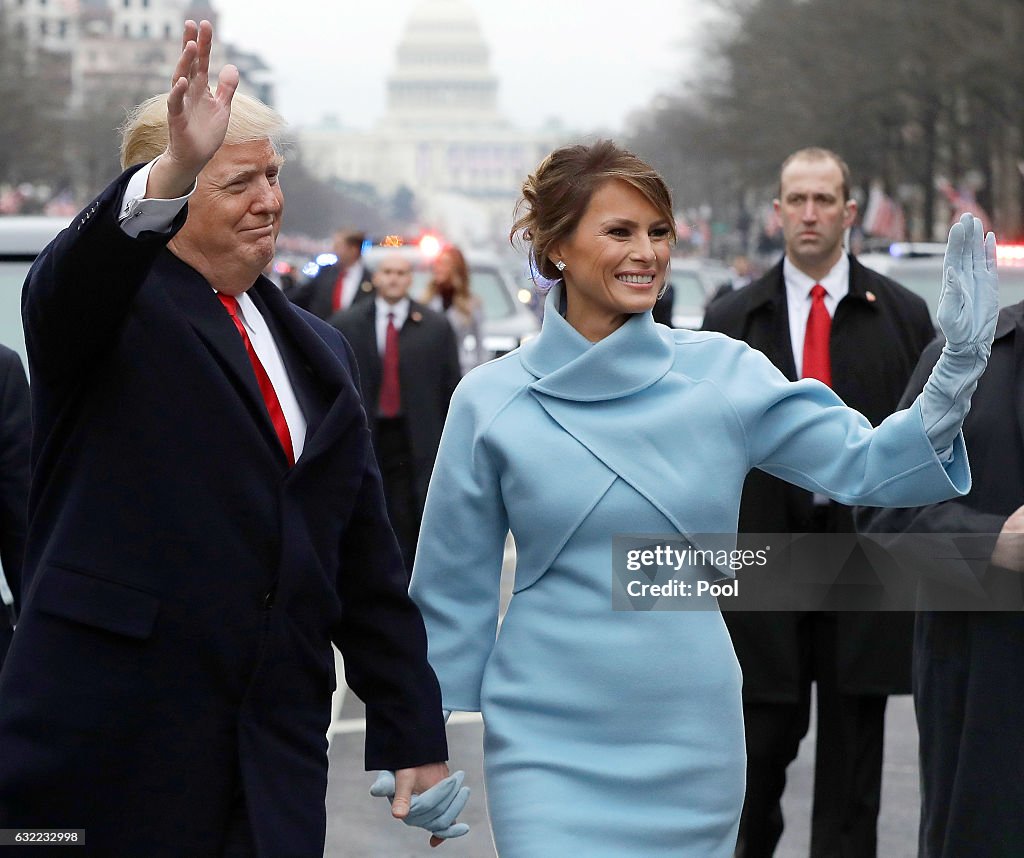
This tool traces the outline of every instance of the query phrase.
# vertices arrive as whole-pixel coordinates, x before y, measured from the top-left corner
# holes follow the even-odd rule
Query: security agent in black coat
[[[374,291],[370,275],[360,258],[364,237],[362,233],[341,230],[334,237],[333,249],[338,259],[336,263],[323,267],[311,278],[305,282],[285,290],[286,295],[292,302],[322,319],[327,320],[336,312],[363,304],[373,297]],[[342,305],[339,309],[334,306],[339,274],[346,271]]]
[[[403,551],[410,574],[427,491],[451,397],[461,377],[457,341],[445,316],[407,298],[412,276],[409,260],[396,254],[383,259],[373,276],[378,298],[336,315],[330,321],[351,343],[359,370],[363,400],[371,416],[375,448],[382,473],[389,514]],[[398,334],[401,412],[397,417],[383,418],[374,412],[380,398],[383,363],[377,324],[392,306],[399,306],[405,315]]]
[[[786,771],[808,729],[811,683],[817,682],[818,721],[811,856],[853,855],[864,858],[875,855],[886,695],[910,692],[911,615],[858,613],[728,612],[725,617],[744,676],[743,693],[748,763],[746,794],[736,855],[746,858],[772,855],[783,830],[781,803]],[[935,334],[924,300],[848,256],[848,291],[833,312],[829,348],[833,389],[847,404],[862,412],[875,426],[894,411],[921,352]],[[857,208],[848,195],[848,170],[836,154],[816,149],[798,152],[783,165],[780,200],[775,201],[787,240],[787,255],[805,269],[820,267],[822,280],[842,257],[842,231],[852,223]],[[797,378],[783,261],[754,283],[711,302],[702,326],[744,341],[765,353],[790,381]],[[738,528],[747,533],[853,532],[851,509],[829,500],[817,504],[812,494],[756,470],[745,481]],[[842,573],[859,575],[855,567]]]
[[[6,582],[14,601],[0,616],[0,669],[3,664],[13,630],[13,623],[20,600],[21,570],[25,546],[29,477],[29,459],[31,436],[29,388],[24,369],[16,352],[0,344],[0,562]]]
[[[862,530],[889,533],[978,534],[971,553],[982,558],[975,570],[978,577],[966,582],[962,604],[969,605],[972,591],[980,584],[1010,609],[1005,611],[920,612],[916,618],[913,667],[914,698],[919,731],[922,804],[919,847],[920,858],[1019,858],[1024,852],[1024,617],[1020,612],[1024,566],[1019,555],[993,556],[999,532],[1024,529],[1024,302],[1001,310],[991,356],[962,429],[971,460],[972,486],[968,496],[921,508],[884,510],[857,508],[857,524]],[[908,405],[922,389],[941,350],[941,339],[925,350],[900,405]],[[919,583],[925,600],[936,585],[925,572]]]

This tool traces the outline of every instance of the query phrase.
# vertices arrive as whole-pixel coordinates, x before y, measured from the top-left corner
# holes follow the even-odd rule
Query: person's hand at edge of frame
[[[1011,514],[1003,526],[997,539],[991,560],[993,565],[1019,573],[1024,573],[1024,506],[1021,506]]]
[[[227,65],[220,71],[216,93],[209,90],[209,65],[213,34],[212,24],[204,19],[197,25],[195,21],[187,20],[184,27],[181,53],[171,78],[171,89],[167,98],[168,146],[151,170],[146,195],[152,198],[172,199],[184,196],[190,192],[200,172],[218,150],[225,138],[231,111],[231,103],[239,81],[239,73],[235,66]]]

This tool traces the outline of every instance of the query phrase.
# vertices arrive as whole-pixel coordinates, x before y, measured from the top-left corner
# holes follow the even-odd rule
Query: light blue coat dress
[[[817,381],[788,382],[761,353],[717,333],[669,330],[641,313],[595,345],[588,342],[557,313],[557,289],[549,296],[541,335],[518,350],[476,369],[463,379],[452,401],[427,500],[411,589],[427,624],[430,662],[438,675],[446,709],[483,712],[485,727],[485,777],[495,842],[501,858],[676,856],[731,858],[744,794],[745,759],[740,672],[725,625],[717,610],[675,613],[612,611],[612,536],[616,533],[734,533],[744,476],[756,467],[847,504],[903,506],[933,503],[968,491],[970,478],[961,437],[949,462],[940,464],[924,431],[918,405],[892,416],[876,429]],[[507,529],[513,531],[518,553],[514,595],[496,641],[500,570]]]

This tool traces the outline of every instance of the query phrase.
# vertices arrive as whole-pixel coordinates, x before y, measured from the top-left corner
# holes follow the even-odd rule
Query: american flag
[[[905,217],[901,206],[885,193],[880,182],[873,182],[870,187],[867,204],[862,220],[863,230],[869,235],[895,241],[906,240],[906,226]]]

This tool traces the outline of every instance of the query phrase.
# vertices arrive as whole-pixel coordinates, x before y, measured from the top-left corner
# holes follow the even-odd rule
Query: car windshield
[[[696,308],[702,310],[706,301],[706,295],[701,281],[695,273],[687,271],[673,271],[669,277],[673,287],[673,311],[679,313]]]
[[[933,318],[936,317],[942,277],[942,259],[930,260],[911,260],[893,265],[887,273],[889,277],[919,295],[926,301]],[[1003,266],[999,271],[999,302],[1001,307],[1012,305],[1024,299],[1024,268]]]

